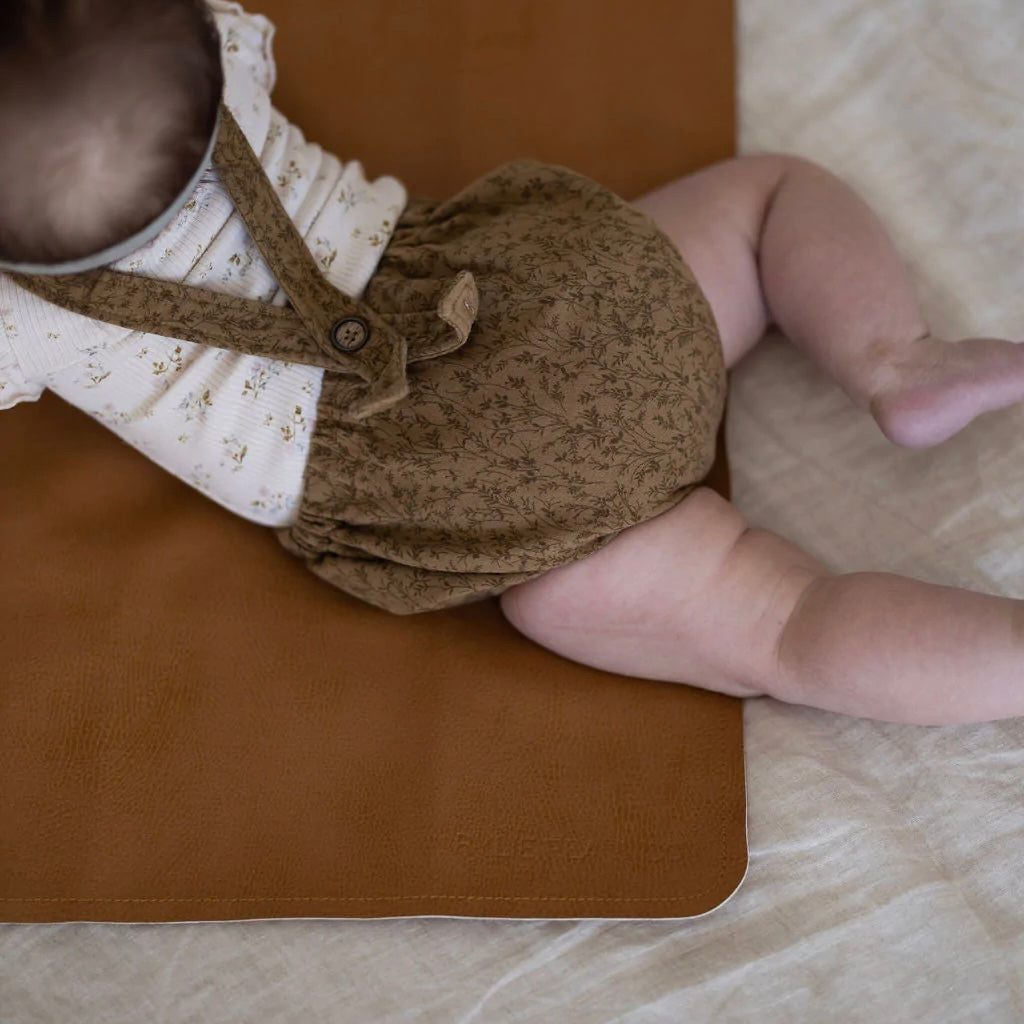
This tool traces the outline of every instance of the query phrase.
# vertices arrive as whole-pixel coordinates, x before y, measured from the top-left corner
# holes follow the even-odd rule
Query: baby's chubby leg
[[[748,528],[738,510],[703,487],[665,514],[625,531],[598,553],[506,592],[501,603],[508,620],[536,641],[568,657],[612,671],[696,685],[738,696],[762,695],[860,716],[925,724],[968,722],[1024,715],[1024,602],[942,587],[881,573],[836,575],[774,533]],[[769,156],[734,159],[675,182],[636,202],[669,235],[686,258],[714,310],[728,366],[735,365],[773,323],[836,379],[858,406],[872,412],[885,434],[898,443],[925,447],[951,436],[979,414],[1024,399],[1024,346],[989,338],[947,343],[929,335],[901,263],[876,218],[852,192],[825,171],[799,159]]]
[[[902,263],[877,218],[853,192],[825,170],[799,158],[769,155],[738,158],[714,165],[642,197],[635,203],[664,230],[687,260],[716,314],[728,366],[732,366],[753,346],[772,323],[839,383],[857,406],[871,413],[892,442],[911,447],[927,447],[949,438],[978,415],[1024,399],[1024,345],[998,339],[968,339],[952,343],[933,337],[925,324]]]
[[[769,695],[787,701],[863,717],[922,724],[958,723],[1024,715],[1024,602],[927,584],[883,573],[835,575],[787,541],[766,531],[749,528],[738,511],[714,492],[701,487],[671,511],[624,532],[599,552],[506,592],[501,601],[506,617],[523,633],[559,654],[602,669],[653,679],[687,683],[737,696]]]

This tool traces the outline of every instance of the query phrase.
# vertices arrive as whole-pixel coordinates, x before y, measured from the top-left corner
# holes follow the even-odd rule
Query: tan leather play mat
[[[103,920],[142,921],[336,916],[681,917],[711,910],[738,886],[746,866],[741,704],[688,688],[626,679],[564,662],[515,634],[492,602],[410,618],[393,618],[331,590],[285,553],[270,532],[232,516],[164,473],[78,412],[51,397],[0,414],[0,630],[0,919],[10,921]],[[261,8],[278,23],[279,106],[343,158],[359,157],[370,175],[396,172],[416,194],[448,192],[503,158],[526,155],[567,163],[628,195],[730,152],[732,142],[732,11],[720,0],[666,0],[642,5],[588,0],[404,3],[277,0]],[[727,491],[725,460],[720,455],[714,485]]]

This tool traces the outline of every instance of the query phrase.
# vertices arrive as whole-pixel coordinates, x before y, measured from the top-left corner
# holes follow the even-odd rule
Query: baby
[[[54,389],[227,506],[283,531],[284,544],[343,589],[394,611],[418,611],[497,593],[509,622],[546,647],[598,668],[894,721],[946,724],[1024,715],[1024,603],[877,573],[836,575],[780,537],[755,528],[701,481],[708,470],[723,402],[724,376],[774,324],[833,377],[897,445],[935,446],[980,414],[1024,399],[1024,347],[998,339],[938,340],[927,330],[898,257],[871,211],[836,178],[805,161],[781,156],[739,157],[674,182],[628,205],[574,173],[527,162],[503,166],[444,203],[408,202],[394,179],[365,182],[360,168],[321,153],[270,108],[269,24],[226,2],[81,0],[52,8],[17,0],[0,15],[0,157],[6,189],[0,205],[0,408]],[[222,44],[225,102],[218,115],[220,74],[210,9]],[[194,475],[195,458],[216,447],[221,461]],[[33,70],[47,60],[67,71],[40,83]],[[112,69],[130,69],[130,90]]]

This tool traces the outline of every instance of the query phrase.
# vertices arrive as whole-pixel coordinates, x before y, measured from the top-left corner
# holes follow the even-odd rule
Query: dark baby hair
[[[204,0],[0,0],[0,261],[53,264],[92,255],[141,231],[173,202],[199,167],[214,129],[223,84],[218,33]]]

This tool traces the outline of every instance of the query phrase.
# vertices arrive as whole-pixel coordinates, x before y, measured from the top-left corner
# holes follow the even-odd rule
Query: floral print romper
[[[291,301],[285,309],[189,286],[103,270],[62,277],[20,276],[17,282],[50,302],[119,326],[326,369],[298,518],[278,535],[316,574],[358,598],[399,614],[429,610],[492,595],[596,551],[623,530],[672,508],[700,483],[711,469],[726,390],[723,356],[710,307],[676,249],[646,216],[594,182],[565,169],[525,160],[503,165],[443,202],[410,202],[360,302],[349,298],[325,281],[229,111],[223,108],[214,162],[255,242]]]

